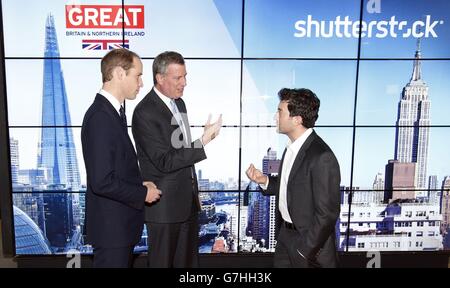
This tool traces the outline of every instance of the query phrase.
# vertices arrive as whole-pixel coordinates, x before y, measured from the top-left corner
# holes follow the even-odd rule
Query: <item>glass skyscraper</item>
[[[80,177],[71,127],[71,123],[64,78],[59,57],[60,57],[54,20],[53,15],[48,15],[46,23],[46,37],[45,41],[46,45],[45,49],[42,112],[42,122],[41,139],[38,160],[38,168],[45,168],[50,170],[48,184],[64,185],[67,190],[77,191],[80,187]]]
[[[80,191],[80,177],[72,131],[70,115],[63,72],[62,71],[54,19],[52,15],[48,15],[46,22],[46,31],[44,61],[41,140],[39,144],[38,169],[44,169],[48,171],[45,190],[43,194],[43,200],[45,208],[45,225],[41,228],[45,233],[55,252],[64,252],[75,230],[73,215],[73,195],[69,191]]]

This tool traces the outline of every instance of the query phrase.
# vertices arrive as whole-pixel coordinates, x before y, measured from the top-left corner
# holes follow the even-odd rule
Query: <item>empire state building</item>
[[[430,102],[428,92],[428,87],[422,78],[421,63],[420,38],[417,45],[411,80],[403,89],[400,101],[398,105],[398,116],[396,124],[396,134],[395,159],[402,163],[415,163],[415,187],[418,189],[426,188],[427,170],[427,163],[429,140],[430,110]]]

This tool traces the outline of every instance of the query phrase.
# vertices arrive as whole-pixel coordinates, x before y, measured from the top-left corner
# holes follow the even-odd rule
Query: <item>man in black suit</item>
[[[137,151],[142,176],[145,181],[153,181],[162,192],[160,201],[146,207],[145,219],[149,235],[149,249],[148,253],[149,267],[198,267],[198,212],[201,207],[199,203],[197,181],[194,164],[206,158],[204,146],[217,136],[220,130],[222,121],[221,115],[216,123],[210,124],[210,117],[205,125],[203,137],[192,142],[185,103],[181,98],[186,84],[186,69],[183,57],[178,53],[169,51],[162,53],[156,57],[153,63],[153,75],[154,87],[136,107],[133,114],[132,129]]]
[[[251,164],[246,173],[249,178],[260,185],[265,195],[276,195],[278,209],[276,217],[279,228],[274,258],[274,267],[337,267],[335,226],[340,210],[340,172],[339,165],[331,149],[312,129],[318,117],[320,102],[316,95],[308,89],[284,89],[279,91],[280,102],[276,116],[278,132],[288,136],[289,140],[281,161],[280,170],[277,177],[266,176]]]
[[[85,115],[81,131],[83,154],[87,174],[86,215],[87,242],[93,245],[94,251],[93,267],[130,267],[134,245],[140,240],[144,222],[144,202],[150,203],[159,199],[160,192],[152,182],[143,183],[139,170],[135,151],[127,131],[127,124],[123,105],[125,99],[134,100],[142,85],[142,63],[137,54],[125,49],[115,49],[105,55],[101,62],[101,67],[103,86]]]

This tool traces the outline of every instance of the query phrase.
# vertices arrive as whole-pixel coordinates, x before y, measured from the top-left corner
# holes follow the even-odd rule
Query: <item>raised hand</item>
[[[217,121],[211,124],[211,114],[210,114],[204,128],[204,132],[202,136],[202,141],[203,145],[207,144],[212,140],[219,135],[220,130],[222,126],[222,113],[219,117]]]
[[[253,164],[250,164],[249,168],[246,170],[246,174],[249,179],[257,183],[258,184],[263,184],[267,183],[267,176],[263,174],[260,170],[256,169]]]

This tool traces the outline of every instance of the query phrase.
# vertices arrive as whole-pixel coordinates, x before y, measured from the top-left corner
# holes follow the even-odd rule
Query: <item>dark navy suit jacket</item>
[[[140,240],[144,222],[144,207],[147,188],[143,186],[140,174],[135,151],[131,141],[118,113],[112,105],[104,96],[97,94],[95,100],[86,113],[84,117],[81,134],[84,159],[87,173],[86,216],[87,242],[94,246],[111,248],[133,246]]]

